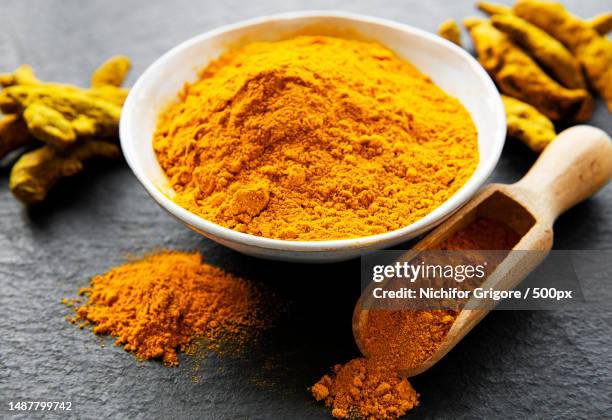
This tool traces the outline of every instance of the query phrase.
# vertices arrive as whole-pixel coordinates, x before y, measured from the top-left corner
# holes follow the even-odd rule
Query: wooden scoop
[[[497,290],[510,290],[518,284],[545,258],[553,243],[553,223],[558,216],[571,207],[592,195],[606,184],[612,175],[612,145],[607,134],[596,128],[588,126],[575,126],[564,131],[547,147],[530,170],[519,182],[509,185],[495,183],[485,187],[466,205],[417,244],[402,260],[409,260],[425,249],[431,249],[471,223],[477,216],[499,220],[514,230],[522,237],[513,249],[540,251],[534,252],[509,253],[488,277],[482,287]],[[443,357],[473,328],[483,319],[491,309],[465,309],[460,312],[439,348],[420,367],[400,368],[400,372],[410,377],[426,371]],[[366,326],[368,310],[362,308],[362,299],[366,299],[372,295],[363,295],[356,306],[353,318],[353,332],[357,345],[366,356],[362,342],[362,326]]]

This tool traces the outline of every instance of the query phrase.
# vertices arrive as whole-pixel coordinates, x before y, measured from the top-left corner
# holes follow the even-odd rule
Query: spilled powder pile
[[[215,348],[222,340],[230,340],[235,343],[244,342],[257,331],[263,329],[270,320],[261,310],[263,297],[258,289],[248,282],[213,266],[203,263],[200,254],[172,251],[163,251],[115,268],[104,274],[94,277],[89,288],[83,289],[79,292],[87,297],[86,302],[75,308],[76,315],[71,321],[92,324],[94,333],[116,336],[116,345],[122,345],[141,359],[161,358],[168,365],[178,364],[177,349],[185,350],[197,339],[205,340],[210,348]],[[67,304],[78,302],[65,300]]]
[[[394,366],[381,361],[379,362],[364,358],[356,358],[344,365],[335,365],[333,376],[325,375],[309,390],[317,401],[325,400],[326,405],[332,407],[332,415],[337,418],[347,418],[351,417],[384,419],[399,417],[418,405],[418,395],[406,378],[400,378]]]
[[[316,401],[324,401],[327,406],[332,407],[332,416],[339,418],[353,417],[382,419],[395,418],[403,415],[418,404],[418,395],[405,378],[399,376],[398,371],[418,366],[427,360],[439,347],[451,327],[459,312],[455,310],[369,310],[359,332],[362,350],[367,357],[354,359],[344,365],[335,365],[333,375],[324,375],[310,390]],[[520,238],[518,234],[504,224],[496,220],[485,218],[478,218],[465,228],[457,232],[435,248],[443,250],[510,250],[517,244]],[[494,266],[489,268],[492,272]]]
[[[174,200],[183,207],[213,222],[238,231],[266,237],[290,240],[319,240],[340,239],[378,234],[403,227],[425,216],[455,193],[473,173],[479,161],[476,129],[468,112],[457,99],[449,96],[412,65],[377,43],[318,36],[303,36],[283,41],[254,43],[229,51],[202,71],[199,80],[184,87],[178,102],[173,104],[160,116],[153,141],[157,158],[176,194]]]

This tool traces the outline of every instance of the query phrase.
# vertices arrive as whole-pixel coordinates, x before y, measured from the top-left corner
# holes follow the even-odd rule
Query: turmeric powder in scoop
[[[402,368],[418,366],[424,362],[439,348],[459,313],[457,310],[369,310],[366,323],[362,332],[362,350],[367,356],[354,359],[343,365],[335,365],[331,375],[325,375],[309,389],[315,399],[323,402],[332,409],[332,415],[337,418],[393,419],[402,416],[419,404],[418,395],[406,378],[400,376]],[[502,222],[488,218],[478,218],[440,244],[435,248],[443,250],[508,250],[513,248],[520,238],[516,232]]]
[[[448,199],[470,178],[479,161],[476,129],[468,112],[458,100],[448,95],[412,65],[377,43],[318,36],[303,36],[278,42],[257,42],[231,50],[202,70],[197,81],[186,84],[176,101],[161,114],[153,140],[153,145],[159,162],[176,194],[173,198],[179,205],[212,222],[237,231],[270,238],[309,241],[353,238],[383,233],[404,227],[422,218]]]

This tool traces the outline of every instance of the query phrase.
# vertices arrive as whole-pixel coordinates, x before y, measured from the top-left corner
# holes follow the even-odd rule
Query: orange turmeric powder
[[[324,401],[327,406],[332,407],[332,416],[339,418],[374,418],[379,419],[396,418],[403,415],[418,404],[418,395],[406,379],[401,377],[401,370],[418,366],[427,360],[438,348],[458,315],[458,310],[369,310],[360,334],[361,349],[366,357],[354,359],[344,365],[335,366],[332,375],[325,375],[309,390],[317,401]],[[435,248],[443,250],[509,250],[520,240],[518,234],[501,222],[487,218],[478,218]]]
[[[265,320],[260,311],[261,294],[253,285],[220,269],[202,262],[201,254],[170,251],[163,251],[115,268],[106,273],[93,278],[90,287],[80,290],[87,298],[85,303],[79,305],[79,300],[63,300],[70,306],[75,305],[76,316],[72,321],[93,324],[94,333],[111,335],[117,338],[115,343],[134,353],[140,359],[160,358],[168,365],[178,364],[177,349],[185,350],[197,339],[207,340],[212,349],[222,339],[228,338],[240,342],[265,326]]]
[[[160,116],[153,141],[157,158],[176,194],[174,200],[188,210],[222,226],[255,235],[286,240],[318,240],[341,239],[378,234],[403,227],[421,218],[445,201],[467,181],[478,164],[477,132],[470,115],[458,100],[449,96],[412,65],[377,43],[318,36],[303,36],[278,42],[257,42],[229,51],[203,70],[198,81],[184,86],[178,102],[171,104]]]
[[[406,378],[399,377],[393,365],[364,358],[358,358],[352,360],[344,365],[336,365],[333,370],[333,376],[324,375],[310,390],[317,401],[324,400],[327,405],[332,407],[332,415],[337,418],[373,418],[377,419],[394,418],[401,416],[418,405],[418,395]]]

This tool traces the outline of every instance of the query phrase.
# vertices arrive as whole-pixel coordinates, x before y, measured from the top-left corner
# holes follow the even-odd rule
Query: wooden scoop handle
[[[544,215],[548,214],[551,223],[561,214],[571,207],[592,195],[606,184],[612,176],[612,144],[607,134],[603,131],[594,127],[586,126],[575,126],[561,132],[553,142],[545,149],[536,162],[526,175],[512,187],[526,192]]]

